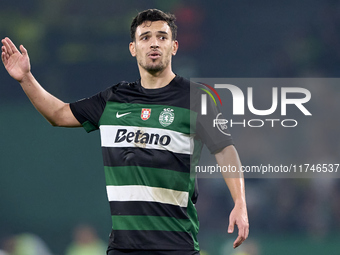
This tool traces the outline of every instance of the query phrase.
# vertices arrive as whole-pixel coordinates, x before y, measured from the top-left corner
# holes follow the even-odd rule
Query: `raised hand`
[[[2,51],[1,56],[2,61],[6,69],[10,75],[12,77],[16,80],[20,82],[21,82],[24,77],[30,72],[30,63],[27,51],[21,44],[20,47],[20,53],[19,51],[13,43],[7,36],[6,38],[1,41],[3,45],[1,48]]]

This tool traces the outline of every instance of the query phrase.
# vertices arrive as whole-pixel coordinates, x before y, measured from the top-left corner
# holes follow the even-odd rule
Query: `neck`
[[[149,89],[154,89],[161,88],[167,85],[173,80],[176,75],[174,74],[170,68],[167,68],[163,70],[156,73],[151,73],[145,70],[140,70],[141,80],[141,84],[144,88]]]

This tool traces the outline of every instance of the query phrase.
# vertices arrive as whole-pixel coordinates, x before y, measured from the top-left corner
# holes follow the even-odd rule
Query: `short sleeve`
[[[111,89],[111,88],[101,92],[91,97],[80,100],[76,102],[70,104],[71,111],[75,117],[82,125],[87,132],[90,132],[98,129],[99,128],[98,124],[102,114],[105,108]]]
[[[203,142],[208,148],[211,153],[214,154],[220,151],[226,147],[234,144],[231,136],[230,131],[227,126],[226,120],[219,108],[217,104],[210,96],[204,92],[199,94],[196,98],[201,98],[201,94],[205,94],[207,101],[206,114],[202,115],[200,110],[201,106],[201,100],[198,100],[199,103],[196,103],[197,120],[196,121],[196,134]]]

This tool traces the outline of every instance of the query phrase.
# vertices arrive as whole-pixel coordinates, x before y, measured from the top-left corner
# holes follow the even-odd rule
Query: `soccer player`
[[[209,104],[207,115],[202,116],[197,109],[200,102],[190,102],[190,95],[194,94],[196,99],[201,99],[196,85],[191,85],[189,81],[172,72],[171,59],[177,52],[179,44],[176,39],[177,29],[174,16],[155,9],[149,9],[138,14],[133,20],[131,26],[131,41],[129,47],[132,56],[136,58],[141,78],[135,82],[121,82],[89,98],[72,103],[65,103],[47,92],[32,75],[27,50],[21,45],[19,51],[9,38],[2,39],[2,61],[9,74],[20,83],[24,91],[35,107],[53,126],[72,127],[84,127],[87,132],[100,129],[108,198],[112,217],[112,229],[108,251],[108,255],[127,254],[193,255],[200,253],[197,239],[198,219],[195,204],[197,197],[197,188],[195,177],[191,175],[191,171],[198,162],[203,142],[215,156],[218,164],[222,166],[232,165],[240,169],[241,164],[231,138],[212,127],[213,120],[219,112],[217,108]],[[249,228],[245,197],[244,180],[242,176],[236,177],[224,173],[224,177],[235,204],[229,218],[228,232],[232,233],[236,224],[238,228],[238,236],[234,243],[234,249],[248,237]]]

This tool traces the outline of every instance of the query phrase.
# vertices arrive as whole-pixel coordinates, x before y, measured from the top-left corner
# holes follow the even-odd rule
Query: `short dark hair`
[[[151,21],[151,22],[155,21],[159,21],[159,20],[167,22],[171,30],[172,34],[172,40],[176,40],[177,34],[177,27],[175,23],[176,18],[175,15],[168,13],[164,13],[163,11],[156,9],[149,9],[141,12],[137,14],[137,15],[133,20],[131,24],[130,31],[131,40],[135,42],[135,34],[137,27],[146,21]]]

